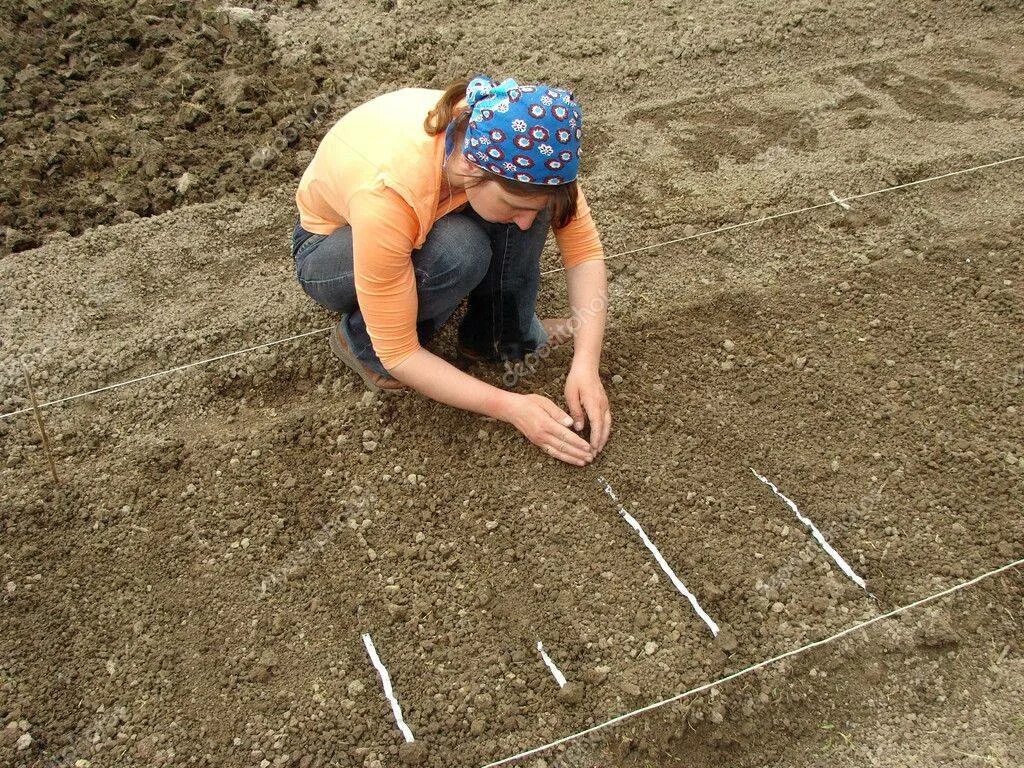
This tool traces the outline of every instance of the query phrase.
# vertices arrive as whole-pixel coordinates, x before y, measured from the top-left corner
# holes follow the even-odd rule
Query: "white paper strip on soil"
[[[540,653],[543,660],[559,687],[562,688],[566,685],[566,679],[564,675],[546,652],[543,645],[542,641],[537,640],[537,649]]]
[[[598,477],[606,492],[616,504],[619,514],[626,522],[639,536],[665,574],[676,588],[690,603],[693,609],[709,628],[713,636],[717,636],[719,628],[715,621],[706,613],[697,600],[678,577],[662,555],[660,551],[647,535],[636,519],[626,511],[612,489],[602,475]]]
[[[845,210],[850,210],[851,207],[844,199],[839,197],[834,190],[829,189],[828,192],[829,195],[833,201]]]
[[[751,468],[752,473],[762,482],[769,486],[775,495],[790,507],[800,522],[804,524],[810,531],[813,537],[847,576],[863,589],[867,589],[865,580],[855,573],[852,568],[845,560],[827,541],[812,521],[800,512],[797,506],[794,502],[779,491],[777,487],[766,478]]]
[[[395,696],[393,691],[391,679],[387,669],[383,665],[378,655],[372,639],[368,632],[362,635],[363,642],[369,657],[380,678],[384,693],[389,702],[397,725],[407,742],[414,742],[414,737],[410,729],[404,720],[400,705]]]

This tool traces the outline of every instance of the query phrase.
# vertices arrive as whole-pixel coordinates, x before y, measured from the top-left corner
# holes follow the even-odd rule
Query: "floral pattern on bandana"
[[[556,185],[572,182],[577,178],[582,136],[582,111],[571,90],[543,85],[520,85],[511,77],[497,83],[482,73],[471,80],[466,92],[466,99],[471,111],[461,152],[467,161],[503,177],[532,184]]]

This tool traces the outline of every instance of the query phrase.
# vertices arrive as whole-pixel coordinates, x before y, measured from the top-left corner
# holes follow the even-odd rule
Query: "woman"
[[[331,349],[373,389],[414,389],[437,401],[506,421],[555,458],[581,466],[590,462],[607,442],[611,421],[608,400],[598,373],[608,295],[603,250],[584,195],[576,182],[582,127],[581,109],[569,91],[544,85],[520,85],[510,77],[498,83],[481,74],[469,81],[457,81],[444,91],[408,87],[382,95],[352,109],[325,135],[295,194],[300,216],[292,237],[297,279],[311,298],[342,316],[331,334]],[[543,395],[511,393],[474,378],[423,347],[464,300],[468,309],[458,331],[458,354],[474,361],[520,361],[526,355],[573,338],[575,354],[564,387],[569,414]],[[539,259],[549,227],[553,227],[566,271],[572,318],[538,320],[535,310],[539,280]],[[577,433],[590,421],[590,442]]]

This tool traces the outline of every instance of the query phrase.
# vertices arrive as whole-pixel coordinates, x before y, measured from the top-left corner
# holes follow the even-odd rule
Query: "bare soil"
[[[295,182],[318,138],[348,106],[397,85],[444,84],[475,70],[571,85],[585,108],[584,183],[609,255],[611,308],[602,371],[615,416],[612,441],[594,466],[579,470],[544,457],[509,427],[412,396],[373,397],[337,363],[318,333],[44,409],[60,482],[55,487],[30,413],[0,420],[0,763],[6,765],[479,766],[746,667],[1023,556],[1022,164],[1013,162],[700,237],[698,233],[1024,154],[1024,10],[1018,2],[780,4],[768,11],[740,4],[572,5],[482,3],[473,13],[410,2],[251,5],[252,14],[187,3],[27,3],[4,11],[2,147],[7,254],[0,259],[0,398],[4,414],[28,405],[19,360],[30,368],[41,400],[55,399],[329,325],[296,285],[288,248]],[[810,653],[525,762],[533,766],[1023,765],[1021,633],[1024,586],[1019,569]],[[598,477],[604,477],[723,631],[714,639],[617,513]],[[845,577],[751,468],[778,484],[867,582],[867,592]],[[403,744],[359,638],[371,632],[421,750]],[[571,350],[561,346],[516,385],[560,399]],[[542,288],[542,315],[567,311],[563,273],[549,274]],[[570,682],[561,692],[534,650],[540,639]],[[253,108],[223,98],[236,77]],[[189,103],[208,116],[191,126],[176,123]],[[473,370],[499,384],[502,370]],[[450,333],[434,349],[452,356]]]

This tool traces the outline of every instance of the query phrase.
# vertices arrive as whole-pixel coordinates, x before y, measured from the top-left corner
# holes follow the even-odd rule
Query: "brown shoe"
[[[336,323],[330,334],[330,346],[335,355],[351,369],[360,376],[369,389],[373,391],[407,391],[411,389],[393,377],[380,375],[362,363],[351,350],[338,325]]]
[[[549,346],[556,347],[568,342],[574,338],[572,327],[571,318],[545,318],[540,321],[548,336],[547,342]],[[456,342],[456,352],[458,356],[474,363],[491,362],[496,361],[497,357],[493,355],[484,355],[467,348],[460,342]]]
[[[574,335],[572,327],[571,318],[545,318],[540,321],[548,335],[548,344],[551,346],[559,346],[573,339]]]
[[[457,356],[473,363],[481,363],[486,362],[489,358],[462,345],[462,343],[457,341],[456,344],[456,350]]]

